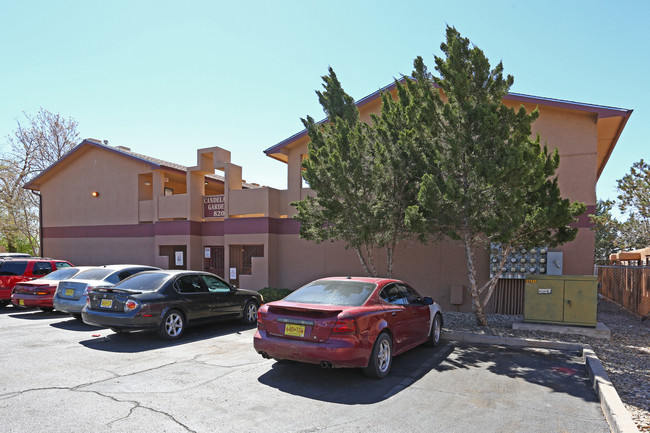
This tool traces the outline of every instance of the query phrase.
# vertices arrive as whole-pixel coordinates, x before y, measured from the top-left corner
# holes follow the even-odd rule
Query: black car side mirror
[[[433,305],[434,302],[432,298],[427,296],[425,296],[422,300],[423,305]]]

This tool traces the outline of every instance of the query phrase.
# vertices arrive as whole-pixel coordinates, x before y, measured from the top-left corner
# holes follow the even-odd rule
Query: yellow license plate
[[[25,304],[24,305],[24,300],[22,299],[19,300],[19,305],[24,306]]]
[[[102,299],[100,305],[103,308],[111,308],[112,306],[112,300],[110,299]]]
[[[292,336],[304,337],[305,330],[305,326],[303,325],[287,324],[285,326],[285,335]]]
[[[73,296],[74,294],[74,289],[66,289],[65,294],[67,296]]]

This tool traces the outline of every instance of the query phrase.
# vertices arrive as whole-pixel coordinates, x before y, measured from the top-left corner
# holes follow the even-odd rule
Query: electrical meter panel
[[[509,279],[523,279],[528,275],[545,275],[548,271],[548,265],[549,255],[547,247],[543,247],[527,248],[519,247],[510,252],[502,269],[502,273],[500,278]],[[490,277],[492,277],[498,272],[502,254],[502,250],[500,244],[491,244],[490,261]]]

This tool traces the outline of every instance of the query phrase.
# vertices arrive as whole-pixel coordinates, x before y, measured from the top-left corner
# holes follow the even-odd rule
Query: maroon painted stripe
[[[155,236],[178,235],[202,236],[201,222],[191,221],[159,221],[154,224],[155,232]]]
[[[154,236],[154,224],[136,224],[134,225],[110,225],[88,226],[49,227],[43,227],[43,238],[92,238],[115,237],[150,237]]]
[[[202,236],[224,236],[224,221],[211,221],[209,222],[202,222]]]
[[[149,223],[126,225],[71,226],[67,227],[43,227],[43,237],[51,239],[56,238],[97,238],[120,237],[147,237],[177,235],[204,236],[222,236],[228,234],[299,234],[300,223],[293,219],[282,219],[262,217],[256,218],[228,219],[224,221],[201,222],[193,221],[160,221],[153,224]]]
[[[286,218],[282,219],[270,219],[270,232],[276,234],[299,234],[300,230],[300,222],[292,218]]]

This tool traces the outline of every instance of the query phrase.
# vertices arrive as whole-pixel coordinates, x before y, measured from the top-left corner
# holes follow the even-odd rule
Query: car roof
[[[173,270],[157,269],[153,269],[155,270],[150,270],[142,272],[148,274],[155,273],[164,274],[172,276],[172,275],[189,274],[195,274],[216,275],[211,273],[203,271],[187,270]]]
[[[323,280],[344,280],[364,282],[377,284],[382,283],[397,282],[401,283],[403,281],[389,278],[371,277],[357,277],[349,276],[343,277],[339,276],[337,277],[328,277],[320,278],[314,281]]]
[[[150,270],[156,270],[160,269],[153,266],[146,265],[130,264],[113,264],[109,265],[105,265],[91,266],[88,268],[102,269],[106,269],[118,271],[121,270],[133,268],[146,268]]]

